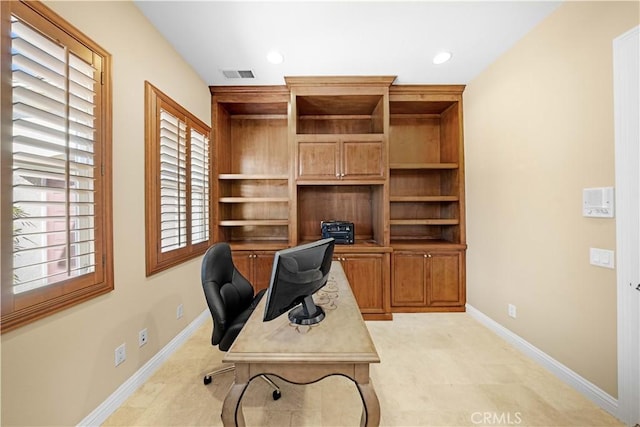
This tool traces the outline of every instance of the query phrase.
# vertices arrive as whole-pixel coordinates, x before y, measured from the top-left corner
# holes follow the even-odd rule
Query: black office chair
[[[212,345],[217,346],[222,351],[227,351],[236,338],[263,296],[266,290],[263,290],[254,295],[254,289],[247,279],[237,270],[233,262],[230,247],[227,243],[221,242],[210,247],[205,254],[202,262],[201,279],[205,297],[213,319]],[[209,373],[204,376],[204,385],[212,383],[212,377],[234,370],[234,366],[229,366]],[[264,375],[260,375],[273,389],[273,399],[278,400],[281,396],[280,388],[270,379]]]

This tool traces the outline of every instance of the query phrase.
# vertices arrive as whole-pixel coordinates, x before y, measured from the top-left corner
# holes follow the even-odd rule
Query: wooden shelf
[[[409,237],[404,238],[396,238],[391,240],[391,245],[394,251],[401,250],[433,249],[444,250],[463,250],[468,246],[465,244],[453,243],[449,241],[441,239],[417,239]]]
[[[220,203],[289,203],[289,197],[220,197],[219,200]]]
[[[459,169],[459,163],[391,163],[388,167],[392,170],[396,169],[399,170],[421,170],[430,169],[434,170],[443,169]]]
[[[229,241],[232,250],[235,251],[239,250],[248,251],[277,251],[289,247],[288,238],[284,237],[279,239],[275,238],[270,238],[268,241],[251,239],[233,240]]]
[[[439,218],[437,219],[391,219],[390,222],[391,225],[459,225],[459,219],[443,219]]]
[[[289,225],[289,221],[285,219],[281,220],[223,220],[219,221],[219,225],[224,227],[245,226],[278,226]]]
[[[384,137],[384,133],[335,133],[331,134],[297,134],[295,137],[297,142],[323,142],[329,140],[336,141],[342,139],[364,141],[382,141]]]
[[[459,201],[459,196],[390,196],[390,202],[410,202],[408,203],[415,202],[454,202]]]
[[[256,174],[219,174],[218,177],[219,180],[287,180],[289,176],[285,175],[278,175]]]

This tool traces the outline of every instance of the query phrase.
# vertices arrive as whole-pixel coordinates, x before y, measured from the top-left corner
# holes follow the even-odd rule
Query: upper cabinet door
[[[386,167],[384,163],[382,140],[374,141],[369,140],[345,139],[342,143],[342,154],[341,179],[364,179],[368,180],[375,179],[384,179],[385,175]]]
[[[342,138],[312,137],[299,139],[297,145],[297,181],[372,180],[384,180],[386,175],[386,167],[384,162],[382,138],[372,138],[368,136]]]
[[[320,141],[298,141],[297,179],[320,180],[336,180],[340,178],[340,150],[338,140],[332,140],[329,139]]]

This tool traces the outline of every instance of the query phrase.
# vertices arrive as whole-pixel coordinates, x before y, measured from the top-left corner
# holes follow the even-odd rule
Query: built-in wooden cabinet
[[[297,135],[297,173],[296,177],[297,181],[308,180],[325,180],[329,181],[340,180],[384,180],[386,173],[386,165],[384,161],[384,145],[381,137],[377,135],[335,136],[323,135]]]
[[[249,244],[251,248],[280,241],[285,248],[289,243],[290,203],[289,175],[291,162],[288,141],[288,91],[283,86],[257,89],[245,87],[229,87],[221,91],[212,91],[212,128],[215,166],[213,172],[215,177],[214,198],[218,208],[214,210],[214,237],[216,241],[226,241],[232,244]]]
[[[466,249],[464,195],[464,155],[462,133],[462,86],[394,86],[390,90],[389,173],[389,210],[390,244],[393,249],[391,303],[393,311],[462,311],[466,302],[465,281],[465,253]]]
[[[254,287],[256,293],[263,289],[267,289],[269,285],[275,252],[275,251],[241,251],[233,251],[232,255],[234,264],[238,270]]]
[[[465,300],[464,275],[464,251],[441,251],[437,249],[429,251],[415,249],[413,250],[394,250],[393,257],[393,272],[391,292],[391,306],[396,311],[463,311]]]
[[[295,168],[295,201],[291,216],[295,216],[294,243],[299,243],[320,238],[320,221],[333,220],[343,220],[353,222],[355,227],[355,247],[362,246],[383,248],[388,246],[388,227],[386,215],[387,199],[389,87],[393,81],[394,77],[285,77],[290,93],[289,141],[294,152],[293,161]]]
[[[366,77],[286,77],[286,86],[211,87],[214,158],[214,232],[216,241],[229,241],[234,251],[234,260],[257,288],[267,287],[274,252],[281,248],[321,239],[321,221],[342,220],[353,222],[355,227],[355,245],[337,245],[336,256],[342,263],[364,317],[370,319],[389,319],[393,311],[464,310],[465,296],[465,272],[464,163],[462,133],[462,86],[393,85],[393,76]]]
[[[392,243],[406,241],[432,243],[464,243],[464,174],[462,132],[462,87],[456,86],[433,87],[427,86],[401,86],[392,88],[390,92],[390,221]]]
[[[390,261],[389,252],[383,252],[355,253],[348,251],[343,247],[338,247],[333,259],[340,260],[355,297],[364,316],[370,320],[390,320],[392,316],[390,310],[389,281]]]

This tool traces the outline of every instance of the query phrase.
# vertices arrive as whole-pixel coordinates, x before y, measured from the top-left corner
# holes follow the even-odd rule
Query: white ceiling
[[[559,1],[343,1],[257,1],[161,1],[135,0],[136,5],[208,85],[284,85],[283,76],[322,75],[395,75],[399,84],[465,84],[469,82],[535,26],[557,8]],[[224,77],[221,70],[253,70],[255,79],[231,79]],[[454,57],[444,65],[433,65],[433,56],[440,50],[452,51]],[[267,52],[277,48],[284,56],[284,63],[277,65],[270,64],[266,59]]]

